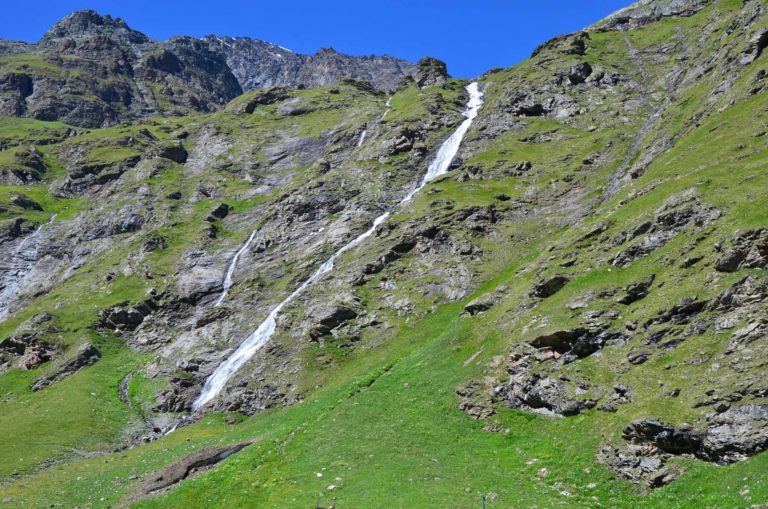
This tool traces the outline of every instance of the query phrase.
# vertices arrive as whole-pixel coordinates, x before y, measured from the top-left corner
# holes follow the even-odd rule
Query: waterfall
[[[220,306],[226,298],[233,284],[233,275],[240,257],[250,246],[256,234],[256,231],[254,231],[240,250],[235,255],[231,261],[223,284],[223,289],[222,293],[214,304],[214,308]],[[367,130],[364,129],[361,134],[356,146],[359,147],[363,144],[367,136]],[[387,110],[384,113],[380,119],[381,122],[391,110],[391,103],[392,99],[390,96],[386,103]]]
[[[228,268],[223,285],[223,292],[213,306],[217,307],[221,305],[225,299],[233,285],[233,276],[238,261],[241,255],[247,251],[252,243],[257,232],[253,231],[248,238],[244,245],[237,252],[234,256]]]
[[[364,142],[367,135],[367,130],[363,130],[359,139],[358,144],[357,142],[357,147],[360,147]]]
[[[385,105],[386,105],[387,109],[386,110],[382,115],[379,120],[379,122],[383,121],[391,110],[392,108],[392,97],[389,97]]]
[[[236,372],[258,351],[266,344],[274,333],[276,326],[276,318],[283,308],[314,282],[333,269],[335,260],[345,252],[359,244],[373,233],[392,214],[388,211],[377,217],[370,228],[350,242],[342,247],[318,268],[291,294],[274,308],[267,317],[259,326],[238,348],[225,362],[220,365],[206,381],[200,395],[191,407],[195,412],[217,396]],[[483,94],[477,82],[473,82],[466,87],[470,97],[464,113],[465,119],[451,136],[443,143],[420,183],[399,202],[398,206],[409,201],[418,191],[435,178],[447,172],[459,149],[462,140],[483,103]],[[387,104],[391,105],[391,98]]]
[[[10,280],[0,292],[0,320],[5,319],[8,314],[8,309],[22,282],[31,269],[38,256],[38,246],[35,242],[44,228],[54,222],[57,216],[55,213],[47,222],[39,226],[34,232],[23,239],[12,253],[12,258],[9,262],[8,268],[12,273]],[[29,248],[27,247],[31,242],[32,244]]]

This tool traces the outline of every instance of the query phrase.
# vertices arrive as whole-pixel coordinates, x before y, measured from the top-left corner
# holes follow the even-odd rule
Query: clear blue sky
[[[259,38],[305,53],[314,53],[318,48],[330,46],[341,52],[357,55],[384,53],[414,61],[427,54],[447,61],[450,74],[459,77],[473,77],[492,67],[512,65],[527,57],[536,46],[553,36],[578,30],[628,4],[631,0],[368,0],[272,0],[268,1],[252,0],[4,0],[0,20],[0,38],[35,42],[56,21],[72,11],[88,8],[123,19],[132,27],[160,40],[176,35],[202,36],[211,33]]]

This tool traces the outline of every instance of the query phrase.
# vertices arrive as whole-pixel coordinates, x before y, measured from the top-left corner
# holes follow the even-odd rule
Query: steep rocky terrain
[[[391,95],[357,79],[308,88],[273,86],[251,90],[204,114],[150,117],[108,128],[90,129],[59,122],[4,116],[0,128],[0,424],[9,439],[0,443],[0,492],[11,506],[262,507],[397,507],[480,507],[484,496],[489,507],[760,507],[768,502],[768,321],[767,66],[768,4],[755,0],[643,0],[585,30],[546,41],[529,59],[509,69],[493,69],[477,79],[485,98],[448,173],[430,182],[407,202],[399,203],[421,181],[443,142],[464,121],[468,83],[448,77],[443,62],[424,58]],[[191,408],[209,375],[330,256],[363,232],[385,212],[392,213],[372,234],[334,259],[334,268],[298,294],[278,313],[273,334],[212,400],[194,413]],[[125,26],[108,32],[123,47],[145,43]],[[7,45],[5,54],[27,51],[23,46]],[[223,55],[208,37],[207,50]],[[269,68],[257,80],[273,79]]]
[[[378,89],[386,91],[394,90],[402,79],[415,71],[414,65],[403,60],[388,56],[368,56],[360,57],[341,54],[330,48],[321,49],[314,55],[299,54],[283,47],[260,40],[244,37],[222,37],[210,35],[203,39],[213,48],[224,54],[229,66],[245,91],[273,86],[306,87],[317,87],[335,83],[342,79],[356,79],[366,81],[372,84]]]
[[[190,37],[174,37],[160,43],[132,29],[121,19],[86,10],[68,15],[50,29],[37,44],[0,40],[0,114],[47,120],[59,120],[79,127],[107,127],[122,121],[155,115],[173,115],[215,111],[246,90],[275,85],[295,87],[327,85],[345,79],[364,79],[383,91],[393,89],[401,79],[413,72],[413,65],[391,57],[352,57],[324,49],[313,56],[298,55],[261,41],[245,38],[230,39],[210,36],[201,40]]]

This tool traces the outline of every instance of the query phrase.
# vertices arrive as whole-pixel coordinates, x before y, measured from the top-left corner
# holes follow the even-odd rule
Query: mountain
[[[387,56],[370,56],[360,57],[341,54],[330,48],[321,49],[314,56],[295,53],[285,48],[260,40],[244,37],[220,37],[212,34],[203,38],[209,45],[225,55],[228,64],[245,91],[273,86],[308,87],[317,87],[332,84],[344,79],[355,79],[369,82],[380,90],[388,91],[395,90],[402,79],[413,74],[416,66],[403,60]]]
[[[768,4],[755,0],[643,0],[579,32],[545,41],[528,59],[510,68],[490,70],[472,82],[449,78],[444,62],[424,58],[391,96],[363,81],[349,79],[318,87],[273,86],[250,90],[205,114],[142,117],[113,127],[90,129],[18,115],[0,119],[0,407],[0,500],[12,507],[447,507],[760,507],[768,501],[768,376],[764,365],[768,349],[768,74]],[[118,21],[78,34],[87,20],[45,37],[41,45],[92,45],[112,67],[144,57],[145,40]],[[169,53],[189,59],[209,51],[231,68],[212,42],[183,40]],[[219,66],[194,65],[200,84],[224,79]],[[164,68],[162,79],[175,83],[172,57],[156,57],[157,64],[132,69]]]
[[[59,120],[81,127],[96,127],[113,125],[121,121],[156,114],[178,114],[213,111],[243,92],[222,55],[211,50],[204,42],[188,37],[177,37],[159,43],[128,27],[122,20],[100,15],[93,11],[80,11],[66,17],[49,30],[38,44],[14,48],[0,60],[0,88],[3,92],[0,112],[8,115],[23,116],[43,120]]]
[[[381,90],[394,89],[401,79],[413,72],[413,65],[391,57],[352,57],[324,49],[313,56],[292,54],[262,41],[241,38],[233,39],[210,36],[202,40],[189,37],[174,37],[160,43],[130,28],[123,20],[86,10],[73,13],[55,24],[36,45],[0,40],[0,113],[44,120],[59,120],[80,127],[103,127],[152,115],[176,115],[215,111],[246,90],[272,85],[299,86],[315,86],[334,83],[343,79],[365,79]]]

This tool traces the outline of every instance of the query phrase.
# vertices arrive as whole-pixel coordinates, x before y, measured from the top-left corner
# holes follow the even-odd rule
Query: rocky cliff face
[[[606,18],[592,27],[598,29],[607,29],[626,30],[639,27],[666,17],[686,17],[691,16],[709,4],[713,0],[640,0]]]
[[[60,120],[80,127],[99,127],[113,125],[121,121],[153,114],[178,114],[212,111],[243,92],[226,63],[224,56],[211,50],[206,44],[194,39],[181,37],[158,43],[131,29],[122,20],[100,15],[92,11],[80,11],[64,18],[47,32],[38,44],[21,47],[9,43],[0,68],[1,112],[7,115],[26,116],[42,120]]]
[[[285,48],[260,40],[244,37],[222,37],[210,35],[203,38],[213,48],[226,55],[227,62],[245,91],[272,86],[307,87],[316,87],[335,83],[343,79],[355,79],[369,82],[377,89],[385,91],[393,91],[403,78],[414,73],[415,67],[411,63],[389,56],[368,56],[358,57],[341,54],[330,48],[321,49],[314,55],[297,54]]]
[[[381,90],[391,90],[405,76],[413,72],[412,64],[390,57],[350,57],[326,48],[313,56],[299,55],[261,41],[244,38],[222,38],[210,36],[202,40],[186,37],[175,37],[165,42],[157,42],[130,28],[123,20],[101,15],[93,11],[80,11],[66,17],[51,28],[36,45],[0,40],[0,114],[29,117],[44,120],[59,120],[81,127],[102,127],[154,114],[175,115],[214,111],[246,90],[274,85],[297,86],[319,86],[351,78],[368,81]]]
[[[554,38],[514,68],[492,70],[477,79],[486,99],[449,171],[398,208],[392,209],[422,179],[442,142],[460,125],[468,97],[462,81],[448,78],[444,63],[425,58],[391,97],[362,81],[347,80],[317,88],[270,87],[243,93],[212,114],[154,118],[89,132],[58,123],[6,117],[0,130],[0,312],[7,316],[0,323],[0,428],[18,440],[0,442],[0,493],[23,506],[142,504],[146,486],[181,459],[180,485],[152,504],[180,508],[200,499],[213,506],[317,505],[317,494],[332,491],[345,506],[473,506],[482,495],[505,506],[679,507],[682,492],[693,506],[741,507],[768,500],[764,478],[768,433],[768,334],[768,220],[766,7],[762,1],[643,2],[587,30]],[[274,335],[199,414],[189,412],[205,380],[317,267],[388,209],[394,212],[372,235],[337,258],[333,268],[278,313]],[[221,70],[224,60],[211,41],[179,39],[142,52],[133,75],[152,71],[173,87],[195,80],[194,69]],[[237,443],[265,438],[192,482],[183,481],[192,450]],[[114,20],[122,46],[148,44]],[[131,449],[80,460],[67,452],[108,450],[125,445]],[[221,89],[200,77],[195,87],[214,95]],[[101,43],[104,52],[119,66],[123,54]],[[217,306],[234,259],[227,297]]]

